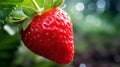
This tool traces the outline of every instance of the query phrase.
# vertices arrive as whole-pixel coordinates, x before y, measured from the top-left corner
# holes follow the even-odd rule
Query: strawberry
[[[23,22],[22,27],[23,27],[21,31],[21,38],[26,47],[32,51],[33,52],[48,59],[60,64],[67,64],[71,62],[73,58],[74,54],[74,49],[73,36],[72,23],[70,18],[68,14],[64,11],[57,7],[58,6],[62,4],[64,0],[55,0],[53,5],[53,0],[44,0],[44,10],[42,11],[41,12],[38,4],[37,4],[35,0],[31,0],[34,5],[37,9],[37,15],[32,8],[28,10],[28,9],[24,8],[24,13],[28,16],[29,16],[28,18],[32,17],[34,18],[30,21],[26,19],[27,22]],[[26,11],[31,11],[31,13],[28,12]],[[40,10],[40,14],[39,12]]]
[[[74,51],[73,36],[72,23],[70,19],[70,18],[67,13],[59,8],[51,8],[51,9],[43,11],[40,16],[39,14],[38,14],[34,16],[31,22],[27,28],[28,29],[23,30],[22,28],[21,33],[21,38],[26,47],[30,49],[33,52],[50,60],[51,60],[60,64],[67,64],[71,62],[73,58],[74,54]]]

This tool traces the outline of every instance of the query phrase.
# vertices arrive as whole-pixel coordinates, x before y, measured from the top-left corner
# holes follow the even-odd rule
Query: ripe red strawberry
[[[39,55],[49,59],[56,62],[60,64],[67,64],[72,61],[74,54],[74,50],[73,37],[72,24],[70,18],[67,13],[62,10],[58,8],[52,8],[52,9],[45,11],[40,15],[35,15],[32,21],[26,30],[22,30],[21,33],[21,37],[23,41],[23,42],[30,50]]]

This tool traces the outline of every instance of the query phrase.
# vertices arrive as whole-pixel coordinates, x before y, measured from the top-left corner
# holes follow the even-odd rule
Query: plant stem
[[[35,8],[38,12],[41,12],[42,10],[39,6],[35,0],[31,0]]]

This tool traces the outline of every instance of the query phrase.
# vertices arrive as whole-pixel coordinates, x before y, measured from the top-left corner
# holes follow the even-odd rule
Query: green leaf
[[[54,4],[54,7],[57,7],[61,5],[64,1],[65,0],[56,0]]]
[[[12,11],[15,10],[16,5],[12,4],[0,4],[0,19],[4,19],[11,14]]]
[[[28,17],[23,21],[21,26],[23,30],[26,30],[29,25],[31,22],[33,18],[32,17]]]
[[[53,7],[54,7],[54,0],[44,0],[44,9],[47,10],[45,9],[49,9]]]
[[[33,9],[29,7],[22,7],[22,9],[26,16],[27,15],[29,17],[33,17],[35,15],[36,11]]]
[[[17,9],[19,5],[23,0],[0,0],[0,20],[4,21],[6,24],[6,18],[10,16],[11,15],[14,10],[15,12],[16,7]],[[3,24],[1,21],[0,24]]]

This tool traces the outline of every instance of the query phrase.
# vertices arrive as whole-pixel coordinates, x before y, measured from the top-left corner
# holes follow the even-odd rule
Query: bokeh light
[[[106,4],[105,0],[98,0],[96,4],[97,4],[97,11],[100,13],[104,12],[106,5]]]
[[[86,64],[82,63],[81,63],[79,67],[87,67]]]
[[[82,2],[78,2],[75,6],[77,11],[83,11],[85,8],[84,4]]]

